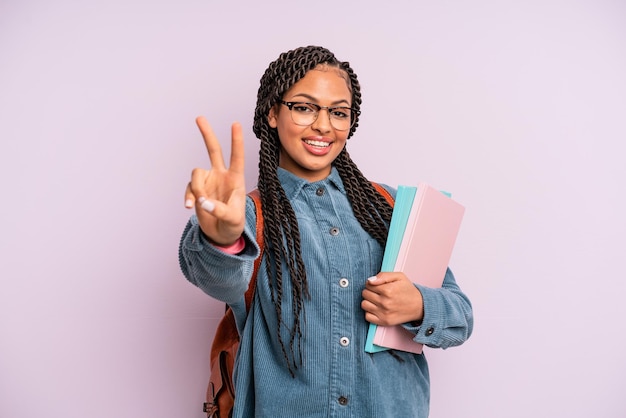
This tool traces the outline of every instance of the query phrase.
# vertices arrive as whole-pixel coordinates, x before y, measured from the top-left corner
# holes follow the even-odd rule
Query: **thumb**
[[[395,273],[385,272],[381,272],[374,276],[373,276],[367,279],[367,283],[372,285],[377,286],[393,282],[397,280],[398,280],[397,274]]]
[[[367,283],[370,285],[374,285],[375,286],[384,284],[386,281],[385,279],[377,276],[372,276],[367,279]]]

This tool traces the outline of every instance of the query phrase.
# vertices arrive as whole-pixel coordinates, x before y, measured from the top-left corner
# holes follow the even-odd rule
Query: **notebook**
[[[382,272],[401,271],[414,283],[433,288],[441,286],[444,278],[465,210],[464,206],[453,200],[449,194],[440,191],[423,182],[416,187],[410,186],[399,186],[396,197],[381,269]],[[423,345],[413,341],[413,334],[400,325],[388,327],[370,324],[367,337],[365,351],[372,353],[392,349],[418,353],[422,352]]]

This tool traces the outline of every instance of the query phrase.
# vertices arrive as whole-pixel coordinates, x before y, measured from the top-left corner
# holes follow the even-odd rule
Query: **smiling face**
[[[310,126],[301,126],[294,123],[288,107],[282,104],[278,104],[270,109],[268,120],[270,127],[277,129],[281,144],[279,162],[279,166],[306,180],[313,182],[326,178],[330,173],[332,163],[345,146],[350,130],[338,131],[331,124],[327,110],[320,110],[317,118]],[[287,102],[307,102],[316,104],[323,107],[344,106],[350,107],[352,103],[352,95],[347,83],[346,74],[338,68],[325,65],[321,65],[310,71],[284,94],[283,100]]]

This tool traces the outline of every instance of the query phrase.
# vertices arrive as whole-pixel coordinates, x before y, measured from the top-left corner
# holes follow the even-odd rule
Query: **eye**
[[[338,119],[346,119],[351,117],[351,109],[349,108],[344,107],[341,107],[337,108],[333,108],[329,109],[332,117]]]
[[[297,102],[293,104],[292,109],[292,110],[297,112],[300,113],[315,113],[317,110],[310,104]]]

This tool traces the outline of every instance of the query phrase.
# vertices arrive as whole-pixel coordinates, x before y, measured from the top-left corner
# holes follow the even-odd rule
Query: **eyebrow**
[[[313,103],[317,103],[318,102],[317,98],[305,93],[298,93],[300,94],[296,94],[289,100],[293,100],[298,97],[301,97],[310,101]],[[336,106],[341,104],[345,104],[348,108],[350,105],[349,101],[342,99],[331,103],[331,106]]]

